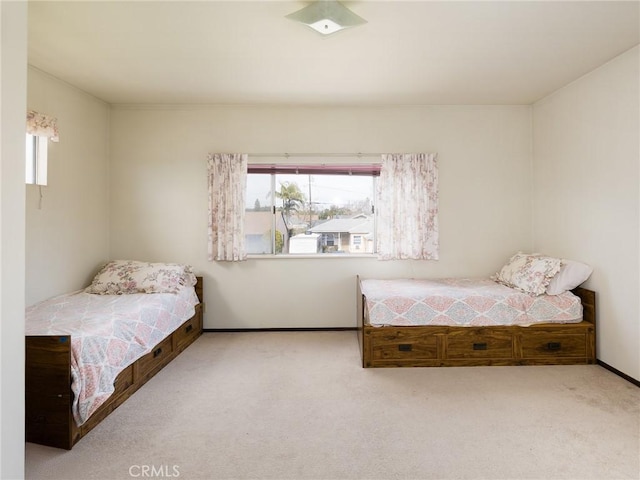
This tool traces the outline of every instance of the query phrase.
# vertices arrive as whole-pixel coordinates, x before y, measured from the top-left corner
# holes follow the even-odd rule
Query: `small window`
[[[36,185],[47,185],[47,158],[48,138],[44,136],[36,136],[26,133],[26,183]]]

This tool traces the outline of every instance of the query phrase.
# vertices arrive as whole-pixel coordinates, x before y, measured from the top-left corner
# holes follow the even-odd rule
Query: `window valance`
[[[27,113],[26,127],[27,125],[27,133],[36,136],[41,136],[49,138],[53,142],[59,142],[59,135],[57,123],[57,119],[49,115],[37,112],[33,110],[29,110]]]
[[[381,164],[307,164],[297,165],[281,163],[283,164],[248,164],[248,173],[253,174],[294,174],[313,175],[317,174],[326,175],[351,175],[374,176],[380,176]]]

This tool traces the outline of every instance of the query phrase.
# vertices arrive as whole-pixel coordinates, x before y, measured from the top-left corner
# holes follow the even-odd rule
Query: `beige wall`
[[[355,326],[355,275],[388,277],[490,275],[515,251],[532,247],[531,108],[526,106],[446,106],[375,108],[199,107],[114,107],[111,114],[111,251],[113,258],[134,258],[152,261],[175,261],[191,263],[206,279],[205,328],[346,327]],[[296,258],[252,259],[239,265],[207,262],[207,216],[206,153],[227,151],[254,152],[439,152],[441,253],[439,262],[380,262],[373,258],[334,258],[306,259]]]
[[[100,263],[109,259],[109,105],[34,68],[28,68],[28,108],[57,117],[60,133],[59,143],[49,142],[48,185],[43,187],[28,185],[26,199],[26,301],[28,305],[55,295],[75,290],[85,286]]]
[[[587,285],[597,291],[598,310],[597,353],[599,359],[636,379],[640,379],[640,268],[640,205],[640,124],[639,65],[640,47],[636,47],[582,78],[535,104],[533,108],[535,190],[534,203],[534,248],[550,254],[587,262],[594,267],[594,272]]]
[[[25,233],[25,187],[24,180],[26,92],[27,29],[27,2],[0,2],[0,32],[2,40],[0,46],[0,271],[0,479],[18,479],[24,477],[24,320],[25,296],[24,292],[25,276]]]

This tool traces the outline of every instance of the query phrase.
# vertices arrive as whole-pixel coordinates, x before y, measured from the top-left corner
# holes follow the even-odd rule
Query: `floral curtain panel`
[[[378,226],[377,230],[378,258],[382,260],[407,259],[428,260],[437,260],[439,255],[438,202],[438,175],[436,154],[418,153],[420,154],[387,154],[382,156],[382,164],[377,189]]]
[[[27,133],[36,136],[41,136],[49,138],[53,142],[59,142],[59,135],[57,123],[57,118],[31,110],[27,111]]]
[[[247,172],[247,154],[209,154],[208,160],[209,213],[208,228],[208,255],[209,261],[241,261],[246,259],[244,232],[245,196]]]

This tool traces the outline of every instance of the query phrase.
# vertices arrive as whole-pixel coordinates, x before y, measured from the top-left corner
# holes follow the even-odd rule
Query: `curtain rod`
[[[283,157],[287,158],[292,157],[328,157],[373,157],[378,158],[382,156],[382,153],[365,153],[361,152],[353,153],[288,153],[248,153],[247,155],[250,157]]]

